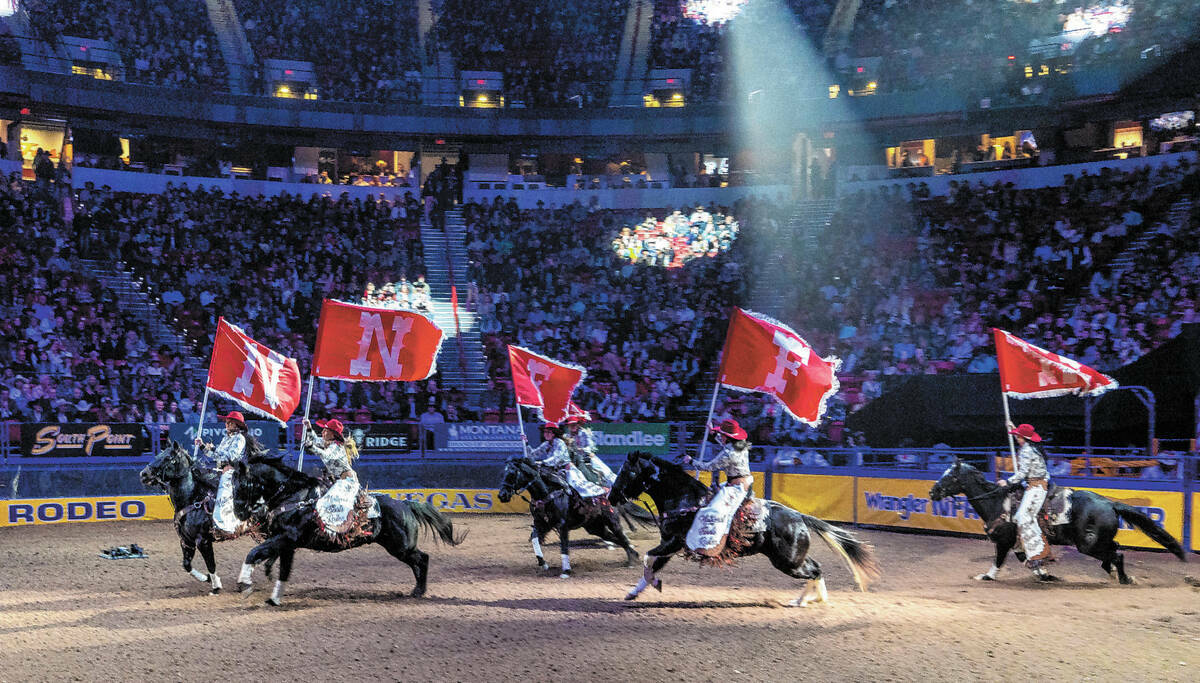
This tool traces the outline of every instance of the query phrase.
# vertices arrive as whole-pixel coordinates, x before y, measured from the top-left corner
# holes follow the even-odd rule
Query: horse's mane
[[[669,460],[641,451],[636,451],[630,454],[636,456],[649,460],[659,467],[660,471],[670,474],[676,480],[680,482],[686,481],[688,486],[691,486],[697,493],[702,494],[706,493],[708,489],[703,483],[688,473],[684,466],[673,461]]]
[[[264,448],[248,459],[248,463],[252,465],[256,464],[267,465],[283,476],[286,483],[297,488],[313,486],[317,486],[321,484],[320,480],[301,471],[294,469],[283,462],[282,456],[271,454]]]

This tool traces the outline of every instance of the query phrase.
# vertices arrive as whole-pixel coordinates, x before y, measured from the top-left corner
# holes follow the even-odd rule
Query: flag
[[[532,407],[538,410],[539,415],[547,421],[556,423],[566,419],[573,392],[586,376],[584,368],[553,360],[517,346],[509,345],[508,349],[514,388],[518,405]]]
[[[737,308],[731,317],[718,374],[720,384],[739,390],[765,393],[774,397],[792,417],[812,426],[819,424],[828,399],[840,389],[836,373],[841,361],[835,357],[821,358],[806,341],[786,325],[759,315]]]
[[[220,318],[212,351],[206,385],[209,390],[239,404],[248,411],[286,423],[300,403],[301,379],[297,361],[272,350],[248,337],[241,329]]]
[[[414,311],[378,308],[325,300],[322,307],[313,362],[313,374],[318,377],[354,381],[414,381],[429,378],[436,370],[436,358],[444,338],[444,332],[427,317]]]
[[[1094,396],[1118,387],[1117,381],[1081,363],[1041,348],[1000,329],[993,328],[1002,392],[1009,397],[1018,399],[1055,397],[1073,394],[1084,396]]]
[[[567,417],[578,417],[588,422],[593,421],[589,412],[579,407],[573,400],[569,400],[567,407]]]

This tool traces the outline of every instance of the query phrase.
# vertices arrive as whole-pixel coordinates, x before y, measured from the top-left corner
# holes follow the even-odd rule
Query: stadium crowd
[[[51,45],[57,44],[60,35],[108,41],[117,50],[126,81],[173,87],[197,87],[208,90],[226,91],[228,72],[204,4],[186,0],[25,0],[33,30]],[[112,55],[99,54],[83,61],[103,63]]]

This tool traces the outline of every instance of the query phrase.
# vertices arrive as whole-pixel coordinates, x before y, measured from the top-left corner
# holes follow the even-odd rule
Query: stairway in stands
[[[149,333],[150,339],[155,348],[166,346],[194,373],[202,377],[206,371],[203,363],[196,358],[195,351],[185,337],[163,320],[162,313],[155,301],[134,275],[117,263],[81,258],[79,262],[85,274],[96,279],[116,294],[121,310],[137,319]]]
[[[67,59],[61,43],[56,34],[52,42],[47,42],[43,36],[35,35],[26,6],[22,3],[16,6],[16,11],[3,19],[10,34],[18,41],[22,54],[22,66],[25,70],[65,74],[71,72],[71,61]]]
[[[649,49],[651,25],[654,14],[654,0],[630,0],[623,35],[618,53],[610,97],[609,106],[639,107],[643,105],[644,85],[649,66]]]
[[[237,94],[249,93],[252,70],[255,57],[232,0],[205,0],[210,22],[218,39],[219,47],[228,69],[228,84],[231,92]]]
[[[478,406],[479,398],[487,386],[486,364],[478,323],[473,313],[460,307],[458,337],[451,302],[451,281],[458,286],[460,303],[465,305],[468,259],[464,241],[466,230],[461,208],[447,212],[445,233],[436,229],[422,217],[421,236],[427,281],[430,285],[434,308],[433,319],[447,334],[437,361],[443,385],[462,389],[470,406]]]
[[[779,249],[772,249],[763,263],[757,264],[748,296],[748,305],[751,310],[777,318],[782,316],[794,274],[783,266]],[[820,242],[829,228],[837,203],[834,199],[797,202],[786,227],[792,234],[800,236],[799,247],[812,254],[819,253]]]
[[[1168,211],[1165,220],[1152,225],[1148,225],[1142,233],[1130,241],[1122,251],[1111,259],[1107,268],[1110,280],[1117,280],[1135,267],[1138,257],[1152,247],[1155,237],[1162,235],[1174,235],[1187,229],[1193,207],[1193,199],[1185,196],[1174,203]],[[1080,296],[1074,296],[1063,300],[1059,308],[1059,315],[1069,317],[1080,300]]]

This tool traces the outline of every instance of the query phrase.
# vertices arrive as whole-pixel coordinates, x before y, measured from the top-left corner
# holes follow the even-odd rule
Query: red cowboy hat
[[[710,425],[709,429],[713,432],[723,434],[733,439],[738,441],[747,439],[748,435],[746,431],[742,428],[736,420],[732,419],[728,419],[723,421],[720,425]]]
[[[1009,431],[1010,434],[1022,437],[1033,442],[1039,442],[1043,439],[1037,433],[1032,425],[1026,423],[1018,426],[1016,428]]]
[[[564,425],[578,424],[590,422],[590,420],[587,416],[578,414],[574,414],[567,417],[563,422]]]
[[[244,429],[246,426],[245,420],[242,413],[238,411],[232,411],[226,415],[220,415],[218,412],[218,419],[224,421],[232,420],[239,423]]]
[[[314,423],[318,428],[330,430],[335,433],[336,438],[340,441],[344,441],[344,426],[338,419],[334,418],[327,421],[321,421],[319,420]]]

